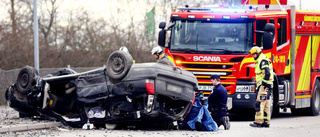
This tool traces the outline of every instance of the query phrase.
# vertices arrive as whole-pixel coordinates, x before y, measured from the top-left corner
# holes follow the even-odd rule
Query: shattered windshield
[[[252,46],[253,30],[253,23],[219,23],[196,21],[182,21],[178,20],[174,23],[176,24],[172,30],[171,45],[170,50],[174,52],[188,53],[221,54],[247,54]]]

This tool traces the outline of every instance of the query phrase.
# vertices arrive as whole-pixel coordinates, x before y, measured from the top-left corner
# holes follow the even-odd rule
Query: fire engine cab
[[[256,93],[254,59],[248,52],[254,45],[261,46],[262,52],[273,62],[274,80],[273,89],[271,98],[273,115],[279,113],[280,108],[285,109],[290,108],[292,113],[306,113],[312,115],[318,115],[320,106],[320,33],[320,11],[314,11],[296,10],[294,6],[288,9],[283,9],[279,3],[281,10],[271,10],[267,4],[263,9],[258,9],[254,7],[237,9],[231,8],[225,6],[197,8],[186,7],[180,8],[175,12],[171,13],[170,25],[167,28],[165,22],[161,22],[159,26],[160,30],[158,40],[158,44],[165,48],[165,52],[174,59],[175,64],[185,70],[191,71],[197,78],[199,85],[197,89],[209,95],[212,89],[212,85],[210,79],[210,75],[215,74],[220,75],[221,82],[228,92],[228,109],[233,110],[247,108],[254,108],[256,97]],[[166,33],[170,31],[170,38],[166,44]]]

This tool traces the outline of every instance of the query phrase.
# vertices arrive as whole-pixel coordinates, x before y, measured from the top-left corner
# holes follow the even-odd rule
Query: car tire
[[[20,93],[17,93],[16,85],[14,85],[10,87],[6,92],[7,105],[15,110],[19,112],[19,117],[22,118],[28,117],[39,116],[39,114],[29,103],[26,97],[21,97]]]
[[[34,68],[29,66],[25,66],[25,67],[21,69],[19,73],[17,78],[16,87],[18,92],[23,95],[27,95],[27,92],[34,86],[35,82],[34,83],[34,78],[39,75],[38,71]]]
[[[114,84],[119,83],[127,74],[131,67],[133,63],[133,59],[131,55],[126,52],[117,50],[119,51],[114,51],[109,57],[107,61],[107,73],[110,81]]]
[[[5,99],[7,100],[11,99],[9,98],[10,96],[10,92],[9,91],[11,87],[7,88],[7,89],[5,93]]]

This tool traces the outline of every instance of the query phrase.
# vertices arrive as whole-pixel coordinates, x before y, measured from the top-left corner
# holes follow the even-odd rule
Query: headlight
[[[240,85],[236,86],[236,92],[255,92],[255,86],[253,85]]]

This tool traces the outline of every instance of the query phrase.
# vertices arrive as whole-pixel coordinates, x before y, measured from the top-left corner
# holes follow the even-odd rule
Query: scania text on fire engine
[[[220,57],[216,57],[204,56],[194,56],[193,59],[193,61],[212,61],[213,63],[213,61],[217,62],[221,62],[221,61]]]

